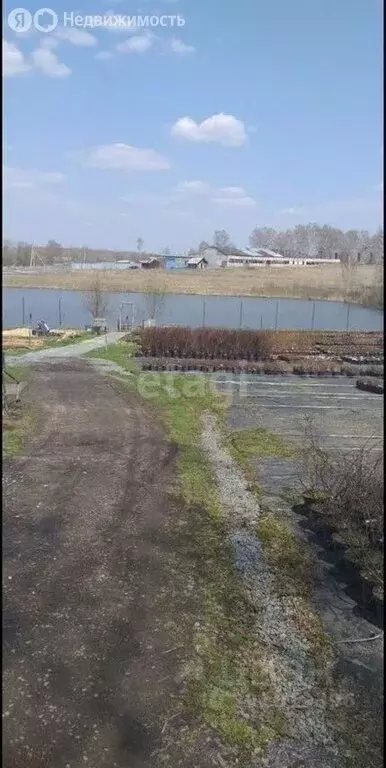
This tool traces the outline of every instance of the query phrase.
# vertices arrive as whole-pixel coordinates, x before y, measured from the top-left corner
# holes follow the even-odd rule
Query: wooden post
[[[313,305],[312,314],[311,329],[314,330],[315,320],[315,316],[316,304],[314,300]]]

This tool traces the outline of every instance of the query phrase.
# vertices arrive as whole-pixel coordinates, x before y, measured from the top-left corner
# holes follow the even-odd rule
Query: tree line
[[[319,225],[315,223],[304,225],[297,225],[291,229],[276,229],[269,227],[255,227],[249,237],[249,248],[266,248],[288,257],[304,257],[332,259],[338,257],[342,261],[348,263],[379,264],[383,263],[383,244],[384,236],[382,226],[372,235],[366,230],[344,230],[328,225]],[[23,242],[13,243],[9,240],[3,241],[3,266],[29,266],[36,256],[35,263],[53,264],[68,261],[98,262],[125,259],[137,260],[145,255],[143,238],[137,238],[137,250],[119,251],[92,249],[85,246],[78,248],[65,248],[55,240],[51,240],[44,246],[34,249],[31,243]],[[199,245],[188,250],[187,255],[197,254],[212,246],[228,251],[239,250],[225,229],[214,231],[211,243],[203,239]],[[170,248],[166,247],[159,252],[166,257],[171,255]]]

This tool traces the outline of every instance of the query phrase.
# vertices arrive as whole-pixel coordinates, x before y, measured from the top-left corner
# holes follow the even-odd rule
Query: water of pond
[[[113,293],[104,295],[108,306],[103,313],[110,328],[115,328],[120,314],[120,308],[123,302],[130,302],[135,305],[137,321],[141,322],[155,314],[156,323],[173,325],[261,329],[309,329],[378,331],[383,329],[383,315],[381,311],[333,301],[314,301],[291,299],[272,299],[268,298],[185,295],[168,294],[163,297],[151,297],[138,293]],[[59,326],[81,328],[90,323],[91,315],[87,307],[85,294],[78,291],[65,291],[50,289],[4,288],[3,293],[3,327],[8,328],[24,326],[43,318],[51,328]],[[126,304],[122,309],[122,317],[131,316],[131,309]]]

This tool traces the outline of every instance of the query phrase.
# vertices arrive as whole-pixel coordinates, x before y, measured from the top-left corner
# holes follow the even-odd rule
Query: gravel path
[[[304,750],[303,759],[307,759],[307,753],[311,744],[316,755],[320,749],[324,768],[336,767],[334,736],[326,717],[327,703],[327,692],[320,686],[320,670],[315,666],[311,646],[299,631],[293,619],[294,601],[292,597],[278,596],[274,578],[264,558],[256,533],[256,522],[260,513],[259,505],[248,488],[245,479],[236,464],[229,456],[219,441],[213,418],[207,416],[201,442],[215,473],[235,555],[236,566],[242,578],[250,601],[255,606],[258,617],[256,624],[256,635],[264,651],[266,667],[270,676],[270,694],[278,710],[283,712],[299,745],[298,749],[302,754],[302,744]],[[266,762],[267,766],[276,766],[276,762]]]
[[[53,347],[29,352],[24,355],[17,356],[7,355],[6,362],[7,366],[14,366],[28,365],[46,361],[53,362],[69,358],[79,358],[91,351],[104,348],[106,344],[106,339],[104,335],[98,337],[94,337],[88,340],[60,347]],[[107,334],[107,344],[114,344],[122,338],[127,335],[127,332],[111,332]]]

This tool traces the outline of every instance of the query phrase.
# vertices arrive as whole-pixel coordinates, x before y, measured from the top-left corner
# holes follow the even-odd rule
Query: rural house
[[[200,270],[205,269],[208,267],[208,262],[205,256],[201,255],[199,256],[193,257],[187,260],[187,267],[190,269],[196,269]]]

